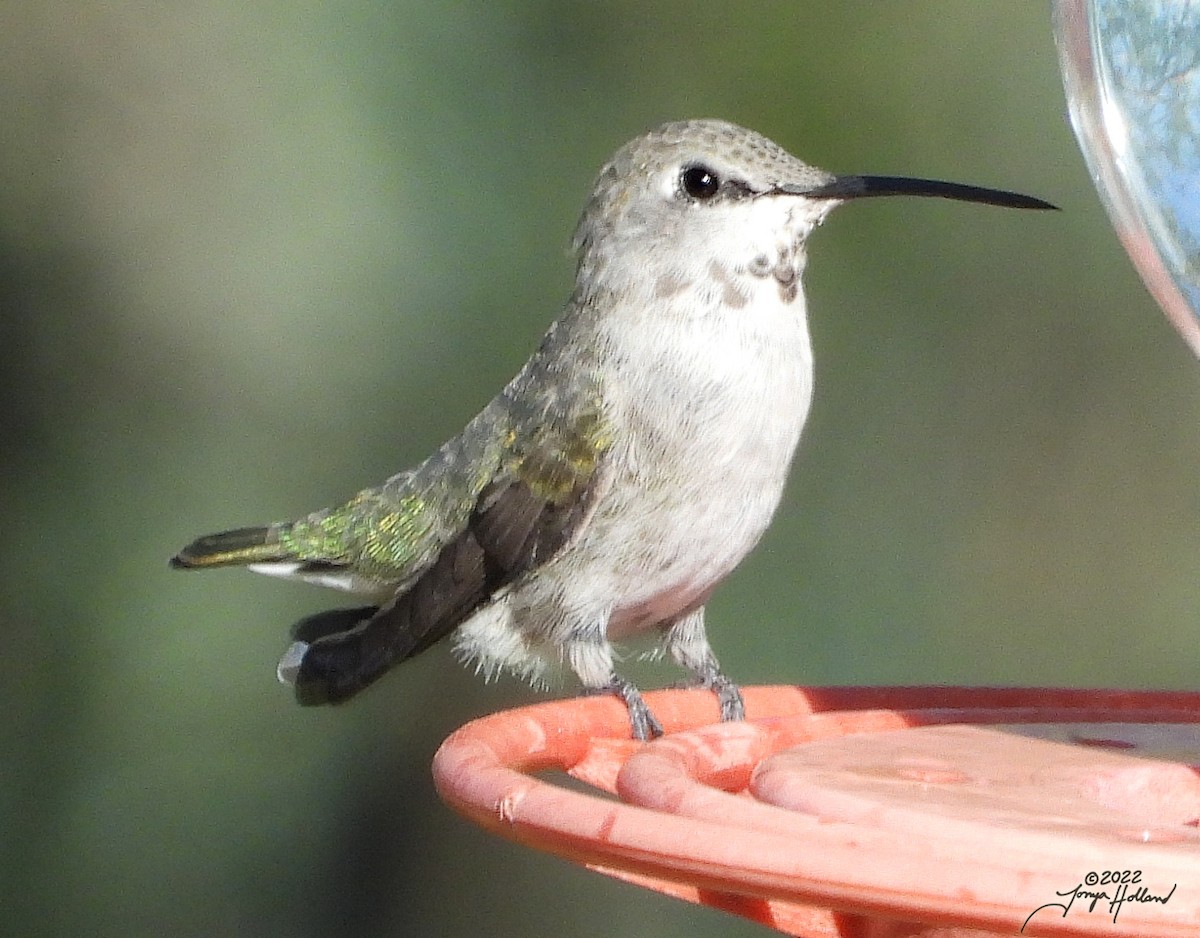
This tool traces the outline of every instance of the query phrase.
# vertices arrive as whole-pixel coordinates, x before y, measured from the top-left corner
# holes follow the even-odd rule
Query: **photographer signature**
[[[1064,901],[1043,904],[1031,912],[1021,927],[1021,934],[1036,914],[1048,909],[1061,909],[1061,917],[1065,918],[1078,899],[1081,906],[1086,903],[1087,912],[1093,912],[1099,903],[1104,902],[1115,925],[1123,905],[1127,903],[1156,903],[1164,906],[1174,894],[1177,884],[1172,885],[1170,891],[1163,895],[1152,894],[1141,882],[1142,871],[1138,870],[1114,871],[1088,872],[1080,883],[1069,890],[1056,892]],[[1111,886],[1113,893],[1100,887]]]

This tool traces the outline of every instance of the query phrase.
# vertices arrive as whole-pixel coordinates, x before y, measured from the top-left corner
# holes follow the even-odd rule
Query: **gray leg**
[[[718,698],[722,721],[744,720],[744,705],[739,688],[723,673],[706,637],[704,623],[704,607],[700,607],[667,626],[664,631],[664,645],[674,659],[680,666],[696,675],[701,685],[713,691]]]
[[[644,741],[663,735],[663,727],[653,714],[637,689],[632,683],[616,674],[614,670],[611,645],[600,635],[583,638],[575,638],[566,643],[565,650],[568,663],[583,685],[588,694],[610,693],[619,696],[626,705],[634,738]]]
[[[614,674],[607,685],[588,691],[592,693],[615,694],[623,700],[627,708],[633,737],[638,740],[645,741],[660,737],[665,733],[662,725],[649,708],[638,689],[628,680]]]

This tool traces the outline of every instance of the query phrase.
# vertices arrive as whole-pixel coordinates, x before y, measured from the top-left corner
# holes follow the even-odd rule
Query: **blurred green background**
[[[497,841],[456,818],[435,799],[427,767],[440,739],[473,716],[536,698],[512,680],[485,688],[440,646],[343,709],[302,711],[274,678],[292,620],[343,599],[236,571],[181,576],[165,561],[196,533],[301,515],[419,460],[474,413],[519,367],[570,290],[569,237],[593,174],[616,146],[659,120],[716,115],[748,125],[832,171],[924,175],[1024,190],[1061,204],[1062,214],[1031,214],[932,201],[885,200],[843,207],[815,237],[806,279],[817,364],[817,399],[785,503],[765,541],[710,604],[710,633],[729,673],[748,683],[984,683],[1196,688],[1200,545],[1200,369],[1142,288],[1106,221],[1069,132],[1046,6],[1006,2],[486,3],[272,2],[96,5],[53,0],[0,6],[0,350],[4,664],[1,912],[8,935],[198,935],[753,935],[762,931]]]

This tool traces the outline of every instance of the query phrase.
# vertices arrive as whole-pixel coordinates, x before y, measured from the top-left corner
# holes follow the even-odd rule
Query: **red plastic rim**
[[[1200,934],[1200,720],[1200,694],[1048,689],[763,687],[746,689],[747,723],[710,725],[717,713],[711,693],[672,690],[646,696],[669,735],[648,745],[630,741],[624,708],[616,699],[585,698],[508,711],[473,722],[451,735],[434,758],[435,781],[445,802],[490,831],[670,895],[726,909],[790,934],[811,936],[995,934],[1173,936]],[[593,787],[590,794],[555,783],[554,769]]]

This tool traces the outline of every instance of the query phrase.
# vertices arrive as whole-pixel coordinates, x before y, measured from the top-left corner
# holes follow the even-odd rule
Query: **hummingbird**
[[[200,536],[171,560],[173,568],[237,567],[350,592],[362,605],[317,613],[299,621],[276,671],[303,705],[349,700],[394,666],[452,635],[455,652],[488,678],[507,671],[539,685],[564,664],[589,692],[615,694],[625,702],[633,736],[643,741],[664,732],[635,685],[617,672],[614,643],[645,633],[701,686],[716,694],[722,721],[745,718],[741,690],[722,670],[706,636],[705,607],[714,590],[758,543],[777,509],[813,395],[813,361],[801,282],[808,236],[843,201],[878,196],[929,196],[1029,210],[1056,207],[1031,196],[948,182],[889,176],[835,175],[804,163],[766,137],[730,123],[712,119],[666,123],[630,141],[605,164],[596,179],[573,238],[577,262],[574,289],[564,309],[520,372],[467,426],[424,461],[336,505],[294,520]]]

